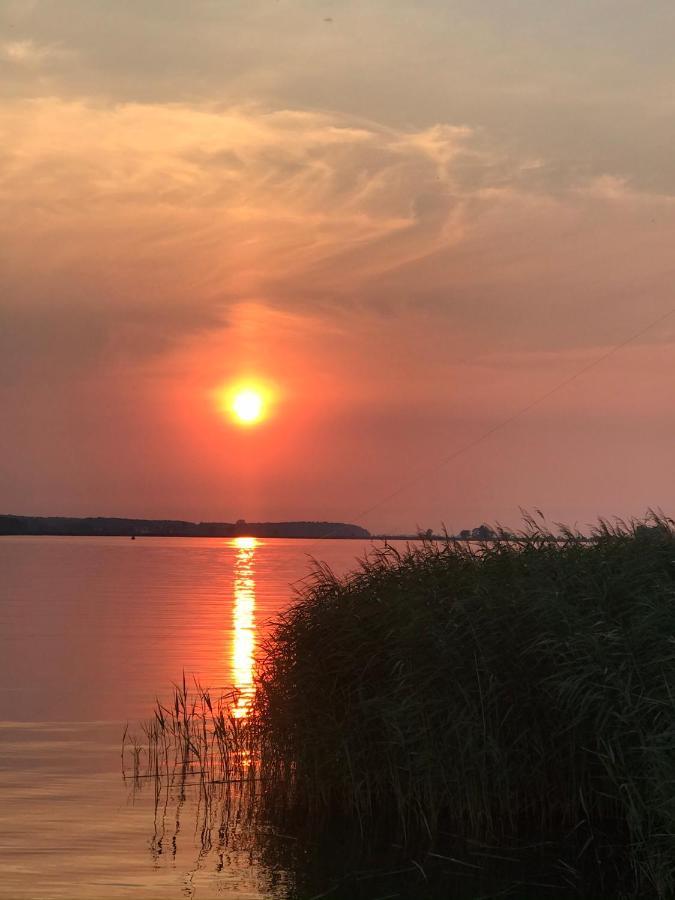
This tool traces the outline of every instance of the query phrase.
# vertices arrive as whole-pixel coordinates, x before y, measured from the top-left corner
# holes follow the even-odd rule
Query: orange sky
[[[0,511],[28,514],[117,515],[225,520],[317,518],[357,521],[373,530],[472,526],[483,520],[518,523],[520,507],[541,507],[550,519],[582,524],[602,515],[641,515],[649,505],[674,510],[672,478],[675,316],[665,319],[593,369],[447,464],[441,463],[674,307],[675,198],[672,33],[675,13],[668,3],[582,2],[465,2],[342,1],[214,2],[133,4],[72,0],[67,17],[46,0],[8,1],[0,12],[0,346]],[[270,418],[256,428],[237,429],[216,410],[213,389],[243,377],[263,379],[278,392]]]

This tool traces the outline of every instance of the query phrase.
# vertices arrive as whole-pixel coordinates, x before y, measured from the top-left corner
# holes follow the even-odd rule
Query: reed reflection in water
[[[251,718],[227,719],[236,660],[251,659],[242,648],[254,638],[254,661],[274,619],[295,599],[291,586],[308,573],[308,554],[317,553],[317,541],[298,539],[148,538],[3,536],[0,540],[0,868],[0,898],[48,897],[61,900],[109,900],[114,896],[185,898],[189,887],[200,898],[286,898],[286,888],[264,884],[268,871],[278,883],[280,866],[262,861],[257,834],[247,835],[247,804],[254,767],[246,767],[245,725]],[[176,768],[163,756],[148,765],[146,735],[140,724],[154,716],[153,698],[159,695],[168,706],[173,683],[180,683],[182,671],[190,688],[195,682],[212,687],[214,711],[218,710],[217,695],[224,694],[223,707],[230,748],[229,784],[201,785],[199,760],[183,772],[183,743],[176,732]],[[320,544],[320,555],[339,573],[349,571],[370,543],[327,539]],[[127,737],[125,785],[120,778],[120,741],[126,721],[146,749],[140,755],[139,785],[133,782],[135,752]],[[200,761],[206,765],[204,779],[224,777],[221,769],[210,770],[213,741]],[[242,580],[241,613],[235,616],[235,564]],[[242,666],[237,677],[240,690],[251,683]],[[202,830],[197,811],[215,826]],[[154,779],[155,761],[163,774],[159,786]],[[219,791],[230,805],[219,809]]]
[[[255,589],[254,566],[255,553],[258,542],[254,537],[238,537],[233,539],[232,545],[236,550],[234,569],[233,637],[232,642],[232,667],[234,678],[234,686],[238,693],[231,715],[236,718],[245,718],[249,713],[254,691],[255,612]]]

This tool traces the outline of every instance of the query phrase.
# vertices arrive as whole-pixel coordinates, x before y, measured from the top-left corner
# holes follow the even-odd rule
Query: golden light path
[[[233,539],[232,546],[236,548],[234,568],[234,597],[233,620],[234,631],[232,645],[232,667],[235,687],[239,693],[232,715],[236,718],[245,718],[249,713],[254,691],[255,609],[254,555],[258,542],[254,537],[238,537]]]

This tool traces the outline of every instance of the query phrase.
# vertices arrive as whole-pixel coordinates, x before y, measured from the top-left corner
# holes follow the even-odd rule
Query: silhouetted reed
[[[231,696],[214,700],[207,691],[178,686],[172,707],[159,705],[147,731],[146,774],[195,777],[203,784],[246,784],[252,814],[297,832],[345,823],[365,841],[383,833],[408,845],[438,846],[440,839],[507,847],[528,841],[564,847],[576,873],[614,871],[617,878],[614,895],[672,896],[675,888],[675,538],[672,521],[654,515],[646,522],[600,523],[590,539],[563,527],[556,536],[527,518],[524,532],[480,545],[452,540],[411,546],[402,554],[388,546],[371,553],[358,571],[342,579],[320,565],[291,608],[278,619],[260,662],[255,696],[248,718],[234,718]]]

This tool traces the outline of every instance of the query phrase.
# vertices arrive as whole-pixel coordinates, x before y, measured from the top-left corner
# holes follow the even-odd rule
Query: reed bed
[[[255,697],[248,718],[235,719],[230,697],[214,701],[207,691],[178,686],[174,706],[160,706],[147,730],[146,772],[189,772],[206,783],[245,782],[255,798],[256,814],[290,829],[331,827],[342,821],[364,841],[381,833],[410,845],[454,840],[502,848],[532,842],[563,847],[577,874],[614,879],[613,895],[675,897],[675,534],[671,520],[652,515],[646,522],[599,523],[590,539],[563,527],[555,535],[528,518],[522,533],[479,545],[450,539],[411,546],[402,555],[389,546],[372,552],[357,571],[342,579],[320,565],[292,607],[279,618],[261,657]]]

